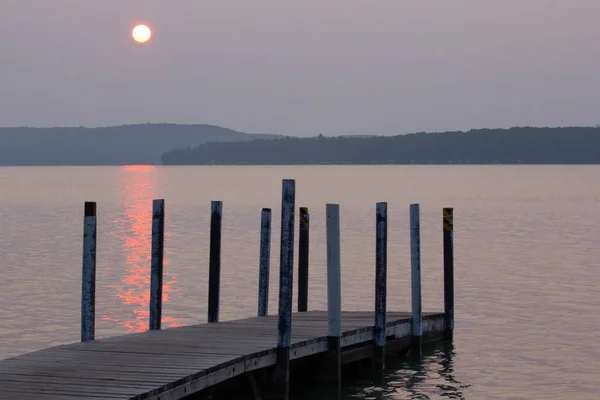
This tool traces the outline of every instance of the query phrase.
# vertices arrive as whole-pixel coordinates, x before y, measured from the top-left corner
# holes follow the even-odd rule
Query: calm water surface
[[[310,309],[326,309],[325,240],[325,202],[341,203],[343,307],[348,310],[372,310],[374,300],[374,218],[376,201],[389,202],[388,309],[410,310],[408,204],[421,203],[424,311],[437,311],[443,308],[442,280],[441,207],[455,206],[456,284],[456,329],[454,341],[429,347],[420,362],[400,362],[389,367],[384,384],[357,382],[346,387],[347,398],[406,399],[600,399],[600,312],[600,193],[599,166],[352,166],[259,167],[126,167],[0,168],[0,359],[79,339],[81,248],[83,201],[98,201],[98,251],[97,336],[104,337],[147,330],[151,199],[165,198],[167,215],[164,318],[168,327],[202,322],[206,319],[209,211],[211,199],[224,201],[221,319],[248,317],[255,315],[260,215],[261,207],[274,208],[272,264],[277,267],[281,178],[297,179],[297,205],[309,207],[311,214]],[[274,267],[271,282],[271,312],[276,308],[278,272]]]

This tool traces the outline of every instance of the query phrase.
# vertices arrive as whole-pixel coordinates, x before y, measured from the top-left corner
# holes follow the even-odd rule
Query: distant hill
[[[144,124],[95,128],[75,127],[63,128],[0,128],[0,165],[111,165],[160,163],[162,153],[176,148],[194,146],[209,142],[222,142],[245,141],[260,138],[272,138],[277,136],[257,134],[249,134],[211,125]]]
[[[435,133],[418,133],[387,137],[341,137],[283,138],[272,140],[256,140],[248,142],[224,143],[207,143],[193,148],[172,150],[163,155],[162,162],[168,165],[213,164],[450,164],[519,164],[600,164],[600,128],[582,127],[552,128],[516,127],[509,129],[488,129]]]

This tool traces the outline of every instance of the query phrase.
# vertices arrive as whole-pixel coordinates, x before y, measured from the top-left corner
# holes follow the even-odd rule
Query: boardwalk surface
[[[76,398],[101,399],[178,399],[240,374],[275,364],[276,327],[277,323],[276,315],[210,324],[205,324],[147,332],[53,347],[0,361],[0,399],[59,399],[72,400]],[[327,351],[327,313],[322,311],[293,314],[291,359],[299,358]],[[342,347],[373,341],[373,312],[344,312],[342,316]],[[410,313],[388,313],[387,335],[405,336],[410,335]],[[424,334],[443,330],[443,314],[424,314],[423,325]]]

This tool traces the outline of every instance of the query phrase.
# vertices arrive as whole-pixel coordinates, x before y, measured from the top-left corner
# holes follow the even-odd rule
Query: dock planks
[[[99,399],[149,399],[162,400],[179,399],[243,373],[274,365],[277,339],[277,316],[265,316],[225,322],[195,325],[133,334],[53,347],[0,361],[0,399],[8,400],[34,398],[72,400],[78,398]],[[292,360],[327,351],[327,311],[311,311],[293,314],[290,356]],[[374,312],[342,312],[342,348],[373,341]],[[385,336],[406,337],[411,336],[411,314],[406,312],[388,312]],[[444,313],[423,313],[423,335],[434,335],[444,330]]]

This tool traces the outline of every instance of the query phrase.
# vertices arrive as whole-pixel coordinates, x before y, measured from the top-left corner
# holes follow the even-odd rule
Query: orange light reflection
[[[121,241],[126,257],[126,269],[120,285],[114,287],[118,299],[123,304],[131,307],[131,318],[123,320],[104,315],[103,320],[113,322],[124,327],[130,332],[142,332],[148,330],[149,320],[149,300],[152,220],[152,200],[157,196],[158,184],[155,166],[126,166],[121,168],[123,178],[122,183],[123,192],[122,203],[125,212],[124,218],[118,218],[114,221],[118,228],[115,234]],[[168,301],[175,282],[175,277],[167,272],[169,264],[168,253],[165,250],[163,288],[163,308]],[[162,321],[163,327],[172,327],[181,326],[177,319],[164,317],[164,311]],[[168,230],[165,234],[165,248],[170,237]],[[164,217],[168,220],[168,214]]]

